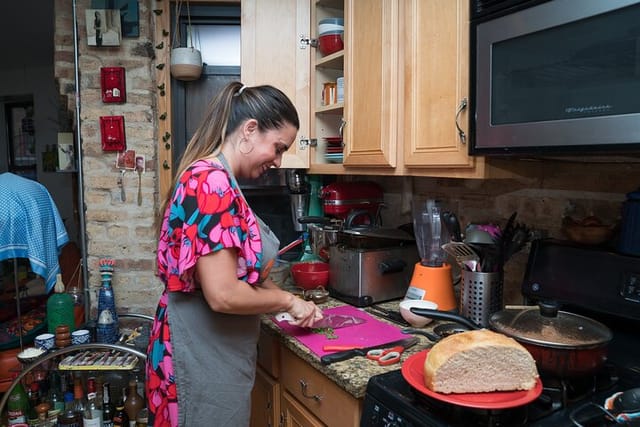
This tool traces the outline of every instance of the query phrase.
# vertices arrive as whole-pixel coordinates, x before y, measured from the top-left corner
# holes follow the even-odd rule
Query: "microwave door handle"
[[[463,110],[465,110],[467,106],[467,98],[463,98],[458,109],[456,113],[455,120],[455,124],[462,144],[466,144],[466,134],[463,129],[460,128],[458,121],[459,117]]]

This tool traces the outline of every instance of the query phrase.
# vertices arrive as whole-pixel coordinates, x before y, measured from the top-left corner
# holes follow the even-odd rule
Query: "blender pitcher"
[[[445,311],[455,311],[457,307],[452,281],[451,266],[445,262],[446,255],[441,246],[449,241],[449,235],[442,223],[441,218],[442,207],[439,201],[432,199],[425,200],[414,200],[412,204],[413,218],[415,238],[421,260],[415,264],[414,271],[405,298],[414,299],[430,300],[438,304],[438,309]]]

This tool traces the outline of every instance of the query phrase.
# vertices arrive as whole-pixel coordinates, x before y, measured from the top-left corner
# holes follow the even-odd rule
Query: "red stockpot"
[[[384,201],[382,188],[375,182],[335,182],[321,188],[319,193],[319,197],[323,202],[323,210],[325,215],[345,220],[352,211],[357,210],[364,210],[368,212],[371,218],[375,221],[378,216],[380,207]]]
[[[515,309],[507,309],[494,313],[489,320],[490,329],[513,338],[525,347],[531,353],[540,371],[562,378],[577,377],[593,374],[599,370],[607,359],[608,346],[613,334],[606,326],[592,319],[579,315],[557,310],[557,305],[541,303],[539,308],[535,306]],[[466,317],[444,311],[412,308],[412,313],[439,320],[451,320],[472,329],[481,328]]]

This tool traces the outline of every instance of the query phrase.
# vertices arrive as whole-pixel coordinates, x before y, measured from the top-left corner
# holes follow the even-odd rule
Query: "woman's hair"
[[[180,176],[191,164],[200,159],[220,152],[223,143],[227,136],[235,131],[241,124],[250,119],[256,119],[260,133],[269,130],[278,129],[287,124],[299,129],[299,119],[296,109],[288,97],[281,90],[269,85],[248,87],[239,82],[231,82],[224,87],[211,101],[201,122],[187,146],[183,154],[167,194],[160,213],[162,217]]]

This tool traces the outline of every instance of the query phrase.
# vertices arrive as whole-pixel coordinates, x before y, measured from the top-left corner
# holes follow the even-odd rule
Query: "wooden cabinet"
[[[283,167],[306,167],[310,173],[329,174],[404,175],[473,178],[489,177],[490,170],[483,157],[469,156],[466,141],[469,117],[466,105],[469,95],[469,0],[243,0],[242,75],[246,84],[270,83],[282,88],[294,101],[301,116],[300,143],[283,158]],[[305,41],[317,39],[317,22],[328,15],[345,17],[344,50],[325,57]],[[322,83],[334,80],[344,75],[344,102],[328,106],[321,104]],[[339,130],[344,131],[344,161],[339,164],[328,162],[324,154],[324,137],[339,135]],[[306,144],[310,137],[318,145]]]
[[[278,426],[316,426],[349,427],[359,426],[362,407],[362,401],[352,396],[319,371],[278,342],[275,336],[263,331],[258,346],[258,366],[255,385],[252,394],[252,414],[251,427],[273,426],[277,419]]]

